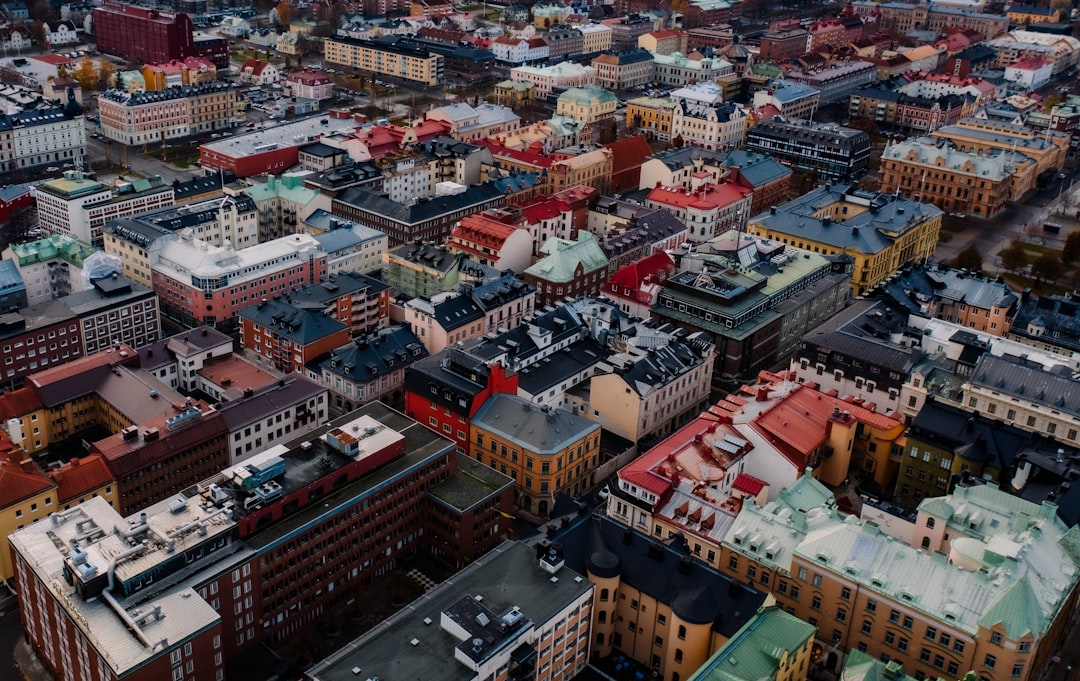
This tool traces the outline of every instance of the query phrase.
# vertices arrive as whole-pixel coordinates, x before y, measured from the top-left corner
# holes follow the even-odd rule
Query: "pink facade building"
[[[321,281],[327,276],[327,254],[310,234],[294,234],[269,241],[238,251],[228,244],[220,248],[198,240],[182,239],[165,240],[152,256],[152,278],[154,290],[159,294],[163,314],[184,325],[215,324],[233,321],[240,309],[291,290]]]

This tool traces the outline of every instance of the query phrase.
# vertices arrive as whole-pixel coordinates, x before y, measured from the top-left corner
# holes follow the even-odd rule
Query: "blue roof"
[[[10,185],[0,186],[0,201],[6,202],[10,202],[31,192],[30,186],[23,184],[12,184]]]
[[[332,255],[369,241],[387,238],[386,234],[375,229],[349,221],[334,218],[338,221],[332,229],[329,219],[326,220],[324,229],[329,228],[326,232],[314,236],[314,238],[328,254]],[[315,224],[310,218],[308,224]]]
[[[25,284],[13,260],[3,259],[0,263],[0,292],[7,293],[11,293],[25,290]]]
[[[756,189],[791,176],[792,172],[790,168],[768,155],[740,149],[733,149],[722,162],[723,167],[738,166],[740,174]]]

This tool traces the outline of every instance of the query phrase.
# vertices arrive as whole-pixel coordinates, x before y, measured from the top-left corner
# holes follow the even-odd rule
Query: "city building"
[[[729,175],[733,180],[750,188],[752,192],[752,202],[750,215],[755,215],[783,201],[787,198],[792,175],[792,171],[786,166],[767,154],[759,154],[733,148],[722,158],[721,167],[729,169]]]
[[[233,350],[233,341],[230,337],[210,327],[202,326],[161,339],[149,344],[137,348],[140,367],[174,390],[180,390],[186,393],[195,391],[199,383],[198,373],[209,360],[231,355]]]
[[[738,104],[723,102],[723,92],[720,86],[711,82],[703,82],[684,87],[672,92],[670,96],[676,105],[673,111],[672,126],[672,139],[678,137],[684,144],[700,146],[710,149],[729,149],[741,145],[745,139],[748,122],[746,110]]]
[[[1004,152],[1018,152],[1036,160],[1036,175],[1051,171],[1058,172],[1062,168],[1067,155],[1070,142],[1070,134],[1052,130],[1037,131],[1018,124],[1000,122],[973,117],[963,119],[956,124],[944,126],[932,132],[931,136],[936,139],[946,139],[962,150],[975,153],[996,150]]]
[[[436,356],[423,358],[411,365],[405,376],[405,413],[455,442],[459,460],[465,457],[470,446],[469,425],[473,417],[493,394],[517,394],[520,376],[497,362],[490,362],[456,348],[451,348]]]
[[[0,118],[0,138],[6,142],[0,150],[0,168],[7,170],[37,168],[44,166],[67,164],[71,167],[81,166],[86,147],[85,122],[81,107],[74,99],[73,92],[69,90],[64,107],[47,105],[22,107]]]
[[[987,352],[978,361],[963,387],[965,408],[1000,419],[1005,423],[1030,432],[1042,433],[1057,440],[1072,444],[1080,442],[1080,403],[1074,387],[1070,369],[1048,368],[1038,361],[1023,357],[995,356]]]
[[[787,612],[775,604],[763,607],[697,671],[687,681],[759,681],[764,678],[779,681],[805,681],[811,665],[811,659],[817,628]],[[845,681],[854,681],[844,676]]]
[[[456,227],[452,230],[445,245],[453,252],[464,254],[477,262],[497,270],[509,270],[519,274],[530,265],[534,244],[532,236],[529,231],[493,218],[481,213],[463,217]]]
[[[987,152],[962,152],[945,139],[920,138],[888,145],[880,158],[881,192],[899,194],[907,198],[934,204],[946,211],[967,214],[983,218],[994,217],[1035,187],[1037,177],[1035,161],[1022,153],[995,149]]]
[[[548,66],[525,65],[514,67],[510,72],[511,81],[532,83],[532,87],[529,98],[542,99],[557,91],[569,88],[585,87],[596,84],[596,70],[593,66],[581,65],[571,62],[565,62]]]
[[[317,209],[303,221],[305,226],[313,232],[315,239],[327,254],[328,262],[327,269],[330,276],[347,273],[371,274],[383,268],[387,249],[388,239],[386,234],[376,230],[334,215],[323,209]]]
[[[320,101],[333,98],[333,83],[323,71],[309,68],[303,70],[290,73],[286,76],[286,82],[291,96]]]
[[[387,255],[388,283],[391,289],[409,298],[431,298],[441,292],[449,291],[465,278],[477,275],[482,276],[489,270],[477,263],[473,263],[461,253],[451,253],[447,246],[436,246],[426,243],[418,242],[404,245],[390,251]]]
[[[287,373],[302,371],[304,366],[315,359],[348,342],[351,337],[351,326],[323,314],[323,310],[300,307],[277,297],[239,309],[240,344],[256,362],[268,365],[278,372]]]
[[[675,260],[681,271],[664,281],[652,311],[653,317],[691,331],[702,331],[710,336],[716,348],[715,372],[717,379],[752,378],[760,371],[787,357],[805,333],[842,308],[847,301],[849,277],[842,263],[816,253],[786,245],[775,239],[767,240],[733,230],[698,245],[692,253],[676,254]]]
[[[530,678],[546,672],[552,681],[568,681],[585,669],[589,661],[591,623],[595,604],[594,584],[564,565],[557,551],[552,557],[523,542],[505,542],[454,575],[453,579],[428,591],[420,603],[404,608],[350,646],[315,665],[306,675],[319,681],[348,681],[356,669],[388,679],[398,675],[409,678],[433,677],[477,681],[489,670],[506,668],[510,678]]]
[[[671,54],[653,54],[654,74],[655,81],[666,86],[680,87],[703,81],[715,81],[733,76],[734,68],[732,64],[719,57],[703,57],[699,54],[686,55],[678,52]]]
[[[675,103],[670,98],[647,97],[637,97],[627,101],[626,114],[626,126],[643,130],[647,137],[664,142],[670,141]]]
[[[66,647],[87,650],[86,664],[117,677],[157,680],[192,661],[192,678],[215,678],[224,660],[264,642],[280,644],[287,638],[308,633],[330,613],[342,613],[361,590],[370,588],[408,552],[424,551],[460,564],[475,560],[500,542],[505,531],[509,481],[493,472],[472,474],[460,481],[453,469],[451,443],[389,408],[375,402],[286,445],[280,445],[209,477],[128,519],[95,497],[50,521],[25,527],[15,539],[16,580],[35,651],[60,680],[76,678],[56,647],[62,635]],[[345,563],[323,560],[331,536],[336,549],[346,550]],[[376,514],[389,521],[384,533],[363,536]],[[63,579],[65,561],[71,561],[72,584]],[[470,544],[451,540],[454,531],[462,531]],[[319,526],[328,522],[339,529],[330,535]],[[65,625],[45,626],[55,614]],[[73,541],[82,553],[69,557]],[[448,530],[425,531],[443,522]],[[131,613],[137,603],[148,616]],[[131,553],[112,561],[118,549]],[[124,534],[112,534],[113,527],[127,528]],[[322,549],[306,554],[318,542]],[[192,560],[175,561],[176,554]]]
[[[1041,23],[1058,23],[1060,19],[1060,10],[1051,7],[1014,3],[1010,3],[1006,8],[1005,13],[1012,25],[1027,25]]]
[[[63,177],[38,184],[36,198],[41,229],[48,234],[67,235],[99,248],[103,243],[103,227],[108,221],[174,204],[173,189],[160,176],[117,182],[111,187],[96,180],[87,178],[81,171],[66,171]]]
[[[681,31],[670,29],[664,29],[644,34],[638,37],[638,47],[657,55],[669,55],[676,52],[686,54],[688,50],[687,43],[687,35]]]
[[[862,118],[874,121],[877,125],[911,135],[927,134],[945,125],[951,125],[975,113],[978,99],[970,94],[911,95],[878,84],[857,90],[849,97],[849,114],[851,118]]]
[[[778,114],[789,119],[804,119],[811,120],[820,105],[820,92],[815,88],[797,82],[779,81],[771,81],[767,87],[754,93],[752,102],[755,109],[771,105],[776,108]]]
[[[752,218],[747,228],[751,234],[798,248],[809,250],[828,256],[848,256],[854,260],[851,273],[851,291],[854,296],[861,295],[882,282],[902,267],[931,257],[937,244],[943,211],[931,205],[899,197],[852,188],[837,189],[827,185],[811,191],[799,198],[771,209],[769,213]]]
[[[877,80],[877,70],[874,64],[862,61],[845,61],[831,65],[807,70],[801,67],[792,67],[784,71],[785,80],[809,86],[819,91],[821,106],[846,101],[853,92]]]
[[[1064,295],[1023,296],[1016,311],[1008,333],[1009,338],[1034,347],[1073,356],[1080,352],[1080,337],[1075,330],[1080,329],[1080,308],[1075,303],[1080,302],[1076,294]]]
[[[264,380],[250,382],[244,387],[235,384],[222,386],[221,401],[215,408],[224,422],[228,436],[229,464],[233,466],[278,445],[293,441],[308,434],[329,421],[328,407],[330,401],[326,387],[303,376],[291,376],[279,380],[268,374]],[[200,370],[200,376],[206,379],[214,378],[217,371],[222,370],[227,379],[231,374],[241,378],[248,373],[235,367],[246,362],[237,356],[214,361]]]
[[[811,42],[809,32],[797,25],[791,26],[780,26],[774,25],[761,37],[759,55],[762,61],[781,62],[799,57],[805,54],[810,50]]]
[[[600,445],[600,426],[595,422],[567,411],[536,406],[516,395],[496,394],[491,396],[471,419],[469,456],[509,476],[515,481],[514,498],[517,506],[540,517],[547,517],[553,508],[555,494],[580,495],[592,485],[592,471],[597,467]]]
[[[557,114],[581,121],[586,124],[591,124],[610,119],[614,117],[618,101],[617,97],[611,92],[599,86],[588,86],[567,89],[559,95],[557,103]]]
[[[89,354],[122,344],[138,347],[154,342],[161,336],[161,327],[158,295],[154,291],[121,275],[114,274],[108,277],[91,280],[91,286],[82,291],[72,293],[60,299],[59,303],[78,319],[83,355]],[[57,350],[53,343],[49,343],[50,350]]]
[[[248,179],[226,187],[226,194],[237,196],[246,196],[254,202],[258,217],[259,241],[264,242],[301,231],[307,219],[317,210],[331,208],[331,199],[314,189],[304,185],[304,173],[286,172],[279,177],[274,174],[267,174],[264,183]]]
[[[381,281],[365,275],[352,272],[342,272],[336,275],[330,275],[318,283],[292,290],[283,296],[293,304],[309,309],[322,309],[322,313],[349,326],[353,335],[387,325],[389,317],[389,286]]]
[[[330,413],[335,416],[347,413],[368,402],[379,401],[389,405],[404,406],[404,379],[406,371],[411,364],[429,355],[410,325],[403,325],[378,329],[358,337],[309,363],[306,367],[307,376],[330,390]]]
[[[823,650],[841,652],[854,649],[876,658],[884,655],[915,674],[933,677],[958,675],[965,668],[986,679],[1034,679],[1048,661],[1062,638],[1073,592],[1076,561],[1062,543],[1069,530],[1056,515],[1056,505],[1028,503],[990,485],[958,487],[952,495],[924,499],[913,523],[893,517],[891,522],[873,524],[841,516],[831,504],[793,509],[745,505],[724,547],[731,555],[728,573],[743,579],[749,569],[776,571],[769,587],[780,605],[811,624],[827,622],[817,635]],[[985,562],[1000,555],[986,550],[1004,544],[1015,549],[992,567]],[[1032,564],[1046,565],[1033,572]]]
[[[746,150],[770,156],[799,170],[814,173],[828,181],[849,182],[857,179],[869,169],[871,145],[870,137],[866,132],[832,124],[817,123],[785,116],[776,116],[768,120],[757,122],[746,134]]]
[[[459,291],[449,291],[434,295],[430,298],[415,298],[404,304],[404,321],[415,329],[422,344],[429,353],[439,352],[448,347],[482,335],[486,326],[483,311],[471,297]]]
[[[1009,20],[1006,15],[991,13],[969,8],[951,6],[947,3],[930,5],[899,2],[878,3],[867,0],[858,0],[851,4],[854,12],[879,30],[889,30],[904,33],[914,29],[941,32],[948,28],[956,28],[974,31],[990,39],[1008,30]]]
[[[656,303],[662,285],[670,275],[676,271],[675,263],[665,251],[659,251],[641,259],[622,266],[611,275],[601,291],[604,296],[613,300],[618,307],[631,316],[644,319],[649,318],[652,306]]]
[[[424,117],[425,121],[442,121],[449,125],[448,135],[459,142],[474,142],[491,136],[515,131],[520,127],[521,121],[520,117],[508,108],[485,102],[475,107],[463,102],[456,103],[433,108],[425,112]]]
[[[265,174],[281,174],[299,162],[299,150],[324,136],[336,134],[352,134],[357,126],[351,119],[339,119],[315,116],[260,129],[251,132],[203,144],[199,148],[199,163],[205,171],[231,173],[241,178]]]
[[[542,307],[565,299],[596,294],[609,275],[608,267],[609,261],[592,233],[581,231],[575,241],[552,237],[540,247],[541,258],[524,271],[524,279],[535,287],[537,292],[537,304]]]
[[[654,78],[655,72],[652,52],[642,49],[633,49],[625,52],[612,52],[599,55],[592,60],[591,64],[595,71],[597,85],[610,90],[618,90],[627,89],[651,82]]]
[[[622,654],[647,668],[656,669],[660,679],[688,679],[750,620],[764,603],[765,596],[752,588],[688,558],[681,546],[671,546],[672,538],[659,539],[631,530],[605,517],[586,514],[552,539],[563,548],[566,566],[587,576],[594,586],[594,601],[592,617],[592,655],[599,658]]]
[[[101,52],[148,64],[162,63],[195,55],[193,40],[193,25],[188,15],[183,13],[175,14],[118,2],[109,1],[93,9],[93,23],[95,44]]]
[[[5,259],[0,261],[0,313],[13,312],[28,306],[27,289],[15,260]]]
[[[324,41],[325,61],[348,69],[352,72],[359,72],[377,78],[383,78],[423,87],[437,87],[444,82],[444,57],[425,48],[393,44],[388,42],[364,40],[335,36]]]
[[[167,240],[152,255],[152,277],[154,289],[161,297],[162,313],[185,325],[228,323],[233,321],[239,311],[254,301],[259,301],[290,289],[318,282],[326,277],[326,255],[314,238],[305,234],[296,234],[238,250],[229,244],[219,247],[197,240],[183,238]]]
[[[647,206],[665,209],[690,227],[686,240],[698,243],[710,240],[732,229],[743,230],[749,218],[752,201],[752,190],[737,183],[725,180],[718,184],[703,183],[686,188],[657,186],[648,192],[645,202]]]

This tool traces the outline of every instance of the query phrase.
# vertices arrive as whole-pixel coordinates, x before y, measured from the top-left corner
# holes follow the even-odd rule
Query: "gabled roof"
[[[574,280],[579,265],[583,275],[605,268],[609,261],[594,236],[588,232],[583,231],[579,233],[577,241],[570,241],[554,237],[548,240],[539,250],[546,255],[524,271],[526,273],[544,281],[557,282],[569,282]]]
[[[347,332],[349,326],[318,311],[300,308],[277,298],[246,307],[239,311],[240,317],[260,326],[267,333],[289,340],[295,345],[303,346]]]
[[[72,459],[60,467],[49,471],[48,475],[57,486],[58,505],[63,505],[112,482],[114,478],[102,458],[95,455]]]
[[[24,500],[31,498],[52,488],[54,484],[22,450],[11,443],[5,432],[0,437],[0,509],[7,509]]]

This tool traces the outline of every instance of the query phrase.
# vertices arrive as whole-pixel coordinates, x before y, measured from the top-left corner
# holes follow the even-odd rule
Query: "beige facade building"
[[[1080,558],[1071,548],[1075,533],[1057,516],[1055,505],[1029,503],[987,484],[958,488],[952,495],[922,500],[914,523],[895,518],[872,525],[837,512],[831,493],[823,501],[821,491],[809,495],[799,486],[769,506],[745,505],[724,541],[724,572],[772,593],[779,606],[818,628],[818,640],[827,659],[840,660],[850,649],[897,662],[918,678],[958,678],[969,670],[985,681],[1035,680],[1063,639],[1074,603]]]
[[[594,150],[575,155],[563,154],[560,159],[552,163],[548,170],[549,192],[554,193],[582,185],[592,187],[605,194],[611,186],[613,155],[608,148],[599,148]]]
[[[443,82],[444,57],[428,50],[343,37],[335,37],[324,41],[324,58],[327,63],[338,64],[359,72],[428,87],[435,87]]]
[[[609,26],[599,23],[593,23],[591,24],[580,24],[575,27],[581,32],[583,39],[583,43],[582,54],[596,54],[611,49],[613,38],[613,29]]]
[[[1080,393],[1076,389],[1076,382],[1068,375],[1049,371],[1042,365],[1026,358],[998,357],[986,353],[980,359],[963,388],[965,408],[1031,432],[1041,433],[1074,446],[1080,445]]]
[[[1049,171],[1058,171],[1063,167],[1069,148],[1070,134],[1052,130],[1038,131],[1021,125],[981,119],[972,117],[963,119],[953,125],[946,125],[932,132],[931,137],[949,140],[961,151],[985,153],[992,150],[1015,151],[1036,160],[1036,175]]]
[[[98,102],[102,135],[126,145],[139,145],[186,137],[202,133],[227,129],[236,118],[236,90],[230,83],[213,82],[184,87],[174,87],[152,92],[130,93],[111,89],[99,97]]]

